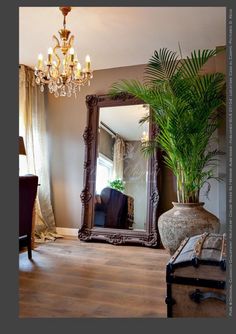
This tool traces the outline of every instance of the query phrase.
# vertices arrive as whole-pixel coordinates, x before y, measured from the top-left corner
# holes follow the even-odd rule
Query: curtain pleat
[[[113,162],[113,178],[115,179],[119,179],[123,180],[124,166],[125,145],[125,143],[123,139],[117,135],[115,141],[114,145]]]
[[[45,95],[41,92],[39,88],[35,83],[33,70],[23,65],[21,65],[19,73],[19,134],[23,136],[26,149],[27,169],[25,172],[29,174],[36,174],[39,178],[39,183],[38,192],[35,205],[35,241],[41,242],[47,240],[54,239],[61,236],[56,233],[56,226],[51,201],[49,166],[47,140],[45,101]]]

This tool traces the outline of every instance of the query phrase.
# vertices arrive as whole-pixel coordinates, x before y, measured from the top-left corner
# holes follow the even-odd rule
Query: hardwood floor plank
[[[73,297],[63,293],[62,292],[52,293],[43,292],[39,294],[36,292],[31,293],[27,304],[21,300],[25,298],[24,293],[28,293],[24,291],[21,291],[20,296],[21,305],[23,307],[21,315],[29,308],[26,306],[30,305],[32,309],[31,315],[33,311],[36,316],[41,316],[41,311],[48,310],[46,311],[53,315],[58,316],[58,312],[65,312],[64,317],[81,316],[82,313],[83,316],[90,317],[91,313],[97,316],[100,315],[105,317],[109,315],[112,317],[119,317],[122,315],[128,317],[141,317],[153,314],[153,317],[166,317],[166,305],[159,300],[159,304],[149,304],[149,307],[143,305],[139,303],[135,305],[131,306],[128,299],[125,303],[117,303],[116,299],[110,301],[106,301],[98,299],[93,299],[92,302],[87,298],[79,298],[74,295]],[[108,314],[106,310],[110,310]]]
[[[133,246],[117,246],[100,243],[84,243],[76,239],[65,239],[38,245],[33,252],[33,261],[28,261],[26,253],[20,253],[19,258],[19,317],[123,317],[127,318],[138,317],[166,317],[165,297],[166,293],[165,274],[166,264],[170,256],[163,250]]]
[[[87,287],[92,287],[110,289],[112,290],[115,289],[123,288],[127,286],[130,290],[130,292],[136,289],[149,289],[151,288],[153,292],[156,292],[155,289],[160,289],[159,283],[163,282],[163,274],[159,277],[157,276],[154,280],[150,280],[149,277],[143,277],[138,280],[135,280],[135,285],[133,284],[133,280],[129,280],[125,279],[121,280],[114,280],[113,276],[107,277],[100,277],[102,278],[94,277],[90,277],[86,276],[82,277],[77,275],[72,275],[69,273],[64,274],[58,273],[53,274],[54,277],[53,282],[66,285],[66,284]],[[30,284],[30,281],[32,281],[32,284],[37,284],[41,276],[44,282],[51,282],[51,273],[45,273],[40,275],[33,273],[29,273],[23,276],[25,277],[20,277],[20,284]],[[27,280],[29,282],[23,282]]]
[[[160,302],[159,297],[164,298],[164,295],[162,289],[158,289],[133,287],[131,289],[131,284],[126,284],[118,289],[105,287],[102,288],[97,282],[98,281],[94,282],[93,287],[89,287],[78,284],[70,284],[51,282],[45,281],[36,285],[35,281],[27,279],[21,279],[20,284],[26,286],[23,291],[30,294],[35,288],[48,293],[60,294],[61,296],[68,297],[66,296],[86,299],[97,300],[101,300],[105,302],[113,303],[114,302],[120,305],[128,302],[129,305],[135,307],[136,304],[144,306],[147,305],[154,305],[157,301]]]

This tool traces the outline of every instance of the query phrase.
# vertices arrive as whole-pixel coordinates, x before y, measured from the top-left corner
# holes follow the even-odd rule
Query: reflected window
[[[101,154],[99,154],[99,156],[97,160],[97,167],[96,186],[96,193],[99,194],[100,194],[103,189],[108,186],[108,181],[111,180],[113,171],[113,162],[108,158]]]

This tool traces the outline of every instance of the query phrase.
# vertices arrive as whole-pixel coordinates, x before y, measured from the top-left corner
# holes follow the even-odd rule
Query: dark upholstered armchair
[[[95,209],[94,226],[106,227],[113,228],[121,228],[125,229],[129,228],[128,217],[128,196],[117,190],[107,187],[102,190],[100,197],[100,204],[98,201],[95,205]]]
[[[28,258],[31,259],[32,257],[31,245],[32,223],[33,209],[37,192],[38,180],[38,176],[32,175],[27,175],[23,176],[19,176],[19,240],[25,239],[27,244],[28,252]]]

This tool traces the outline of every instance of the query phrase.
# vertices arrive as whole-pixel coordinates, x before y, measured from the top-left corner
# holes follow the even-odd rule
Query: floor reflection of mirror
[[[145,230],[146,226],[147,206],[147,186],[148,160],[144,155],[142,151],[142,146],[144,141],[148,140],[148,123],[140,124],[140,119],[144,117],[148,114],[149,110],[146,105],[134,105],[130,106],[108,107],[100,108],[99,125],[98,148],[96,175],[96,187],[94,225],[101,227],[123,228],[128,229]]]

